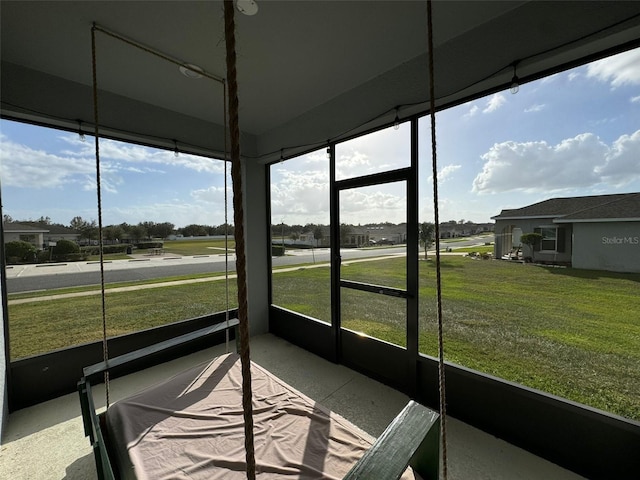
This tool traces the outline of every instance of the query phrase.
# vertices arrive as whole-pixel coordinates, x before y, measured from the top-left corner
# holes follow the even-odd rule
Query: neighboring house
[[[24,241],[30,243],[39,250],[43,249],[44,241],[44,236],[49,232],[47,229],[40,227],[12,222],[3,223],[4,241],[6,243],[14,241]]]
[[[503,210],[499,215],[492,217],[495,221],[495,257],[500,258],[521,245],[520,239],[522,234],[536,232],[544,235],[541,243],[533,253],[528,246],[523,246],[525,258],[533,255],[536,262],[570,265],[575,268],[627,272],[640,272],[640,193],[562,198],[555,198],[517,209]]]
[[[78,243],[79,235],[75,230],[61,225],[53,224],[49,225],[36,222],[24,222],[20,223],[12,222],[3,224],[5,239],[5,243],[8,242],[18,240],[26,241],[32,244],[38,249],[44,249],[48,247],[50,243],[62,240],[68,240]]]
[[[464,237],[492,231],[494,226],[492,223],[482,223],[478,224],[471,222],[461,223],[449,221],[451,222],[440,222],[440,238],[444,239],[449,238]]]
[[[344,234],[344,238],[341,238],[341,247],[358,247],[367,246],[370,240],[369,231],[364,227],[357,227],[353,226],[348,228]]]
[[[68,227],[61,225],[49,225],[45,227],[49,229],[44,236],[44,244],[48,246],[50,242],[56,242],[62,240],[67,240],[78,243],[79,239],[79,233],[72,229]]]
[[[406,223],[402,223],[397,225],[366,225],[366,231],[368,235],[368,241],[374,242],[381,245],[388,244],[405,244],[407,240],[406,227]]]

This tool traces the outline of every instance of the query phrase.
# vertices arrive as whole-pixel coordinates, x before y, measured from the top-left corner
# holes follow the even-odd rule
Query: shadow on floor
[[[91,453],[79,458],[68,466],[66,468],[66,476],[61,480],[97,480],[96,468],[93,453]]]

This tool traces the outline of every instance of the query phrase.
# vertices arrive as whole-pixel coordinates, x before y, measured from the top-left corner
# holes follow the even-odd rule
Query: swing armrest
[[[154,355],[159,353],[185,344],[225,330],[232,327],[235,331],[235,337],[237,342],[239,321],[238,319],[231,319],[227,322],[222,322],[210,327],[207,327],[136,350],[84,368],[83,370],[84,378],[92,382],[98,379],[104,372],[116,367]]]
[[[439,432],[440,418],[439,414],[413,401],[409,401],[405,407],[396,417],[383,433],[344,478],[344,480],[398,480],[409,465],[425,480],[437,480],[439,468]]]

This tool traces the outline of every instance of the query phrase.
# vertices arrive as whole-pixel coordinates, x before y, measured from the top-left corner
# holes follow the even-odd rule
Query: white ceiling
[[[238,74],[243,153],[266,160],[278,158],[282,148],[287,156],[340,137],[391,122],[399,105],[401,118],[428,110],[426,1],[287,1],[259,0],[259,13],[251,18],[237,13]],[[196,64],[215,75],[225,76],[222,1],[56,1],[34,2],[2,0],[1,4],[2,115],[76,130],[78,118],[87,126],[93,122],[92,104],[91,27],[93,22],[184,62]],[[436,93],[440,105],[452,104],[507,85],[514,73],[510,65],[519,59],[518,76],[530,79],[608,51],[636,46],[640,33],[640,2],[440,1],[434,2],[434,26]],[[213,154],[223,149],[222,123],[223,113],[222,88],[209,79],[189,80],[172,64],[97,31],[97,62],[101,129],[110,136],[171,148],[175,138],[181,150]]]

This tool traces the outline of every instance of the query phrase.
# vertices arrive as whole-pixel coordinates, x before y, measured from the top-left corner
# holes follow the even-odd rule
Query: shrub
[[[23,241],[12,241],[5,244],[5,254],[9,263],[30,262],[34,261],[36,259],[37,249],[31,243]]]
[[[531,262],[535,262],[534,253],[538,248],[543,238],[542,234],[535,232],[537,233],[526,233],[522,235],[520,241],[524,244],[529,246],[531,253]],[[524,262],[528,263],[526,257]]]
[[[51,257],[51,253],[49,249],[45,249],[47,250],[42,250],[37,253],[37,262],[40,263],[45,263],[50,261]]]
[[[55,246],[53,248],[53,254],[57,257],[64,257],[70,254],[78,253],[80,250],[79,246],[74,242],[67,240],[62,239],[57,241]]]
[[[284,256],[285,252],[285,247],[282,245],[272,245],[272,256]]]

